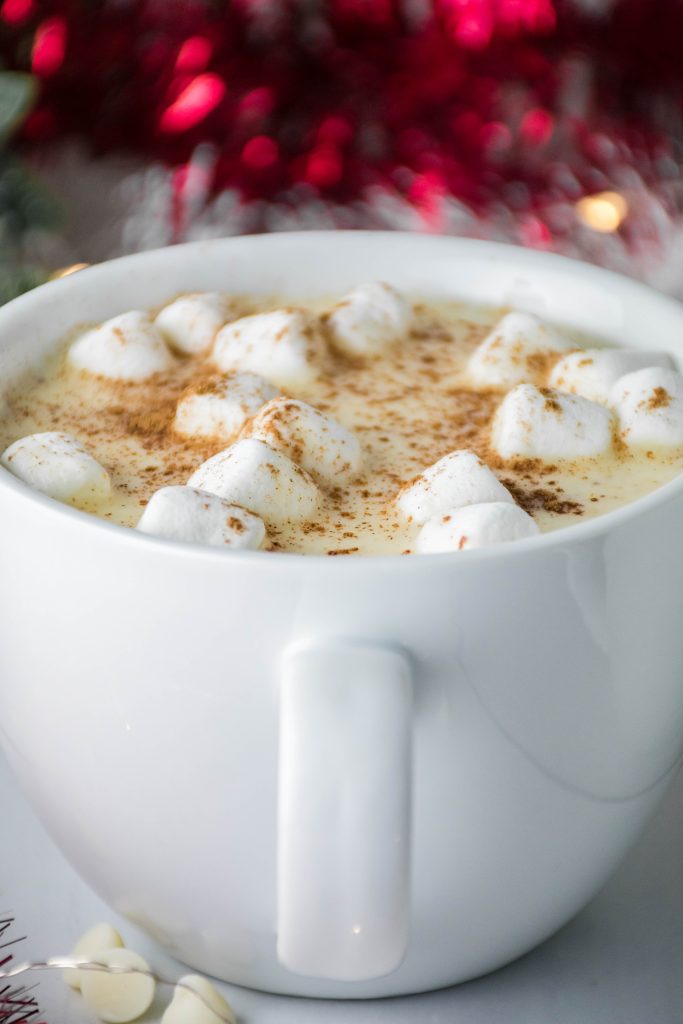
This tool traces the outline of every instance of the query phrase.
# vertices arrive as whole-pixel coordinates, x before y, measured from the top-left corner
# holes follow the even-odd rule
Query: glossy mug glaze
[[[196,548],[139,535],[46,499],[0,470],[0,734],[10,762],[48,830],[84,879],[117,910],[144,928],[180,960],[222,979],[280,993],[347,998],[393,995],[443,986],[486,972],[520,955],[561,926],[594,895],[635,840],[675,771],[683,743],[683,479],[602,518],[503,547],[442,555],[337,559]],[[0,376],[5,380],[35,361],[75,324],[157,304],[184,290],[219,290],[304,298],[336,294],[366,280],[383,279],[419,296],[515,306],[621,344],[668,350],[683,362],[683,307],[632,281],[561,258],[496,244],[390,233],[307,233],[203,242],[120,259],[41,288],[0,309]]]

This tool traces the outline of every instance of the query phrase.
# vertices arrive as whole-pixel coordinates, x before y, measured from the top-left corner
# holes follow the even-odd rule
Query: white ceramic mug
[[[675,770],[683,745],[683,478],[609,515],[501,548],[431,556],[332,559],[196,548],[139,535],[50,501],[2,471],[0,475],[0,728],[7,755],[47,828],[83,877],[116,909],[142,925],[183,962],[231,981],[282,993],[353,998],[407,993],[465,980],[511,960],[553,932],[593,896],[637,837]],[[495,244],[398,234],[309,233],[204,242],[121,259],[43,287],[0,309],[0,380],[39,360],[74,324],[160,303],[181,290],[215,289],[292,298],[339,294],[358,282],[381,278],[417,295],[516,306],[624,345],[683,352],[683,307],[641,286],[591,266]]]

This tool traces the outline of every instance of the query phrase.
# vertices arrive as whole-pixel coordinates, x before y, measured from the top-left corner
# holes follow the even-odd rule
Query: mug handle
[[[377,645],[337,641],[288,650],[281,683],[278,828],[278,897],[277,952],[279,962],[291,972],[329,980],[358,981],[384,976],[400,966],[408,941],[412,700],[412,682],[409,661],[399,650]]]

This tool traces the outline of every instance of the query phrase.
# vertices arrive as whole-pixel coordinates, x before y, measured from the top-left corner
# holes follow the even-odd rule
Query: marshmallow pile
[[[126,948],[118,931],[108,924],[102,922],[85,933],[76,944],[69,959],[75,966],[64,969],[64,980],[73,989],[80,992],[86,1006],[107,1024],[121,1024],[138,1019],[150,1008],[156,993],[156,980],[147,962],[138,954]],[[172,999],[161,1019],[161,1024],[237,1024],[232,1008],[208,979],[198,975],[186,975],[176,983]]]
[[[287,524],[307,523],[318,513],[327,493],[353,483],[363,470],[363,453],[358,437],[342,423],[290,393],[310,389],[333,364],[332,353],[355,361],[370,360],[390,351],[407,337],[413,312],[405,297],[388,284],[376,282],[358,286],[322,314],[289,307],[240,317],[236,304],[220,292],[186,294],[166,304],[154,317],[133,309],[84,332],[69,348],[68,363],[79,371],[116,381],[141,383],[195,358],[213,375],[185,390],[177,404],[172,429],[183,438],[215,442],[214,454],[198,467],[183,486],[162,487],[150,498],[137,525],[140,532],[168,539],[234,550],[257,550],[278,545],[267,537]],[[530,313],[511,312],[502,317],[470,356],[466,370],[467,387],[502,393],[490,426],[490,449],[501,459],[569,460],[598,457],[612,450],[616,440],[634,448],[683,447],[683,378],[666,352],[619,349],[579,349],[574,341]],[[419,552],[456,551],[493,545],[535,535],[539,529],[491,469],[471,450],[457,450],[440,459],[400,490],[395,503],[404,520],[420,528],[414,547]],[[110,498],[110,475],[74,436],[52,431],[21,438],[0,455],[0,463],[22,481],[56,499],[88,510]]]
[[[533,519],[516,504],[512,495],[475,453],[468,450],[458,450],[450,453],[428,468],[400,492],[397,501],[398,509],[408,520],[422,526],[416,541],[416,552],[421,553],[449,552],[489,546],[535,535],[539,531]]]
[[[473,353],[468,363],[468,376],[476,386],[509,388],[496,411],[491,429],[491,447],[504,459],[526,458],[558,460],[600,456],[611,449],[616,436],[632,447],[673,447],[683,444],[683,376],[673,369],[673,361],[666,352],[623,349],[580,349],[531,314],[512,313],[505,315]]]
[[[217,433],[210,426],[219,421],[225,434],[232,434],[238,425],[243,425],[242,435],[235,443],[206,460],[191,476],[186,487],[165,488],[153,495],[137,528],[168,538],[215,545],[256,549],[265,545],[266,524],[275,528],[287,522],[302,522],[314,516],[322,500],[321,487],[333,487],[349,481],[359,472],[362,462],[361,446],[356,436],[330,417],[302,401],[283,397],[270,398],[272,390],[263,380],[250,374],[239,374],[205,394],[193,394],[181,400],[175,422],[184,421],[184,431],[200,434]],[[187,413],[182,406],[189,401],[195,404]]]
[[[201,464],[185,486],[164,487],[152,496],[139,522],[138,530],[164,538],[231,548],[259,549],[266,543],[266,526],[305,520],[315,513],[322,498],[320,489],[349,482],[361,469],[362,455],[358,438],[335,420],[302,401],[281,396],[279,391],[309,385],[319,374],[325,358],[326,341],[345,355],[371,356],[397,343],[409,326],[410,306],[393,287],[378,282],[357,287],[321,318],[301,309],[285,308],[236,318],[233,304],[221,293],[195,293],[182,296],[162,308],[153,321],[138,310],[122,314],[84,333],[71,346],[67,357],[73,368],[114,380],[141,382],[172,367],[176,357],[201,357],[220,372],[211,379],[186,391],[178,402],[173,428],[181,436],[235,442]],[[13,472],[61,500],[80,500],[78,469],[86,486],[95,487],[97,464],[80,449],[80,465],[71,458],[71,479],[61,487],[56,442],[45,473],[9,449],[6,454]],[[17,444],[36,448],[37,438],[27,438]],[[99,466],[101,491],[108,478]]]
[[[472,354],[467,367],[468,378],[476,388],[506,388],[491,425],[490,446],[502,459],[573,459],[599,456],[610,451],[618,434],[628,446],[683,446],[683,376],[674,370],[669,354],[621,349],[580,349],[533,315],[513,312],[503,317]],[[397,495],[397,506],[406,519],[420,526],[415,549],[421,553],[466,550],[533,536],[539,531],[533,519],[516,504],[513,497],[493,473],[472,451],[453,451],[421,473]]]
[[[354,356],[376,355],[400,340],[410,324],[410,305],[400,293],[386,283],[374,282],[354,289],[321,318],[302,309],[283,308],[236,318],[236,310],[230,299],[221,293],[193,293],[179,297],[161,309],[153,322],[147,314],[136,310],[121,314],[83,333],[71,344],[67,361],[78,370],[114,380],[141,382],[174,366],[174,356],[207,358],[222,373],[258,374],[279,388],[294,388],[307,385],[316,377],[325,358],[325,338],[340,352]]]

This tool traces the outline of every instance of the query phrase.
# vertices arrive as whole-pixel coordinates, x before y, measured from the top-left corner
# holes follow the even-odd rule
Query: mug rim
[[[381,244],[391,240],[410,239],[410,245],[443,245],[445,249],[460,250],[476,249],[530,266],[554,264],[577,276],[596,278],[619,289],[641,294],[680,316],[683,335],[683,305],[643,283],[607,269],[555,253],[542,252],[506,243],[452,236],[435,236],[406,231],[321,230],[233,236],[190,242],[127,255],[93,265],[75,274],[46,283],[12,300],[0,309],[0,331],[6,314],[24,315],[47,294],[54,296],[58,288],[64,293],[86,281],[106,280],[111,268],[150,262],[175,252],[180,261],[186,251],[238,246],[242,243],[272,245],[299,239],[313,242],[351,236],[362,243]],[[329,555],[276,552],[235,550],[172,540],[140,532],[55,500],[24,483],[0,465],[0,495],[5,487],[18,498],[44,510],[49,515],[60,515],[83,528],[107,531],[110,540],[138,546],[140,551],[173,552],[178,557],[206,560],[225,559],[251,562],[268,559],[268,564],[291,567],[329,565]],[[457,564],[464,560],[466,564],[493,559],[523,557],[530,553],[600,537],[659,506],[683,496],[683,476],[683,471],[674,479],[643,496],[599,516],[527,538],[488,547],[458,552]],[[405,572],[406,556],[399,554],[378,554],[334,559],[335,563],[392,568],[400,566]],[[453,551],[419,555],[416,562],[423,567],[434,566],[452,558]]]

